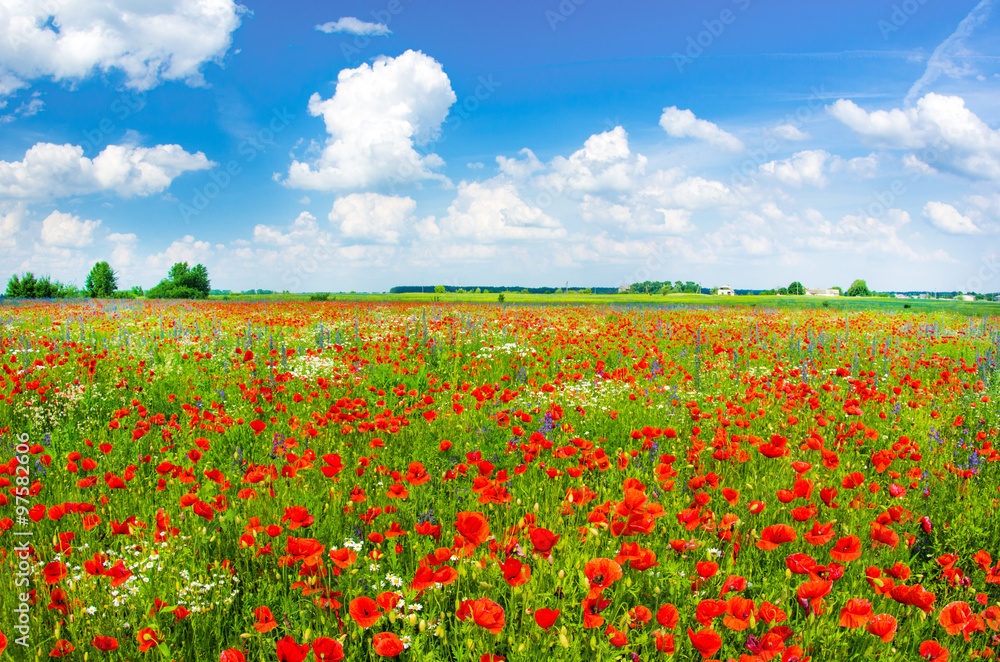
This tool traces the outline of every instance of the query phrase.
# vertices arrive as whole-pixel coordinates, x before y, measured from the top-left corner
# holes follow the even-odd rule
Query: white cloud
[[[83,157],[83,147],[66,144],[38,143],[26,152],[22,161],[10,162],[0,161],[0,198],[17,199],[39,199],[54,198],[112,190],[122,197],[145,196],[165,190],[175,178],[187,171],[207,169],[214,165],[201,151],[193,154],[187,152],[178,145],[158,145],[151,148],[122,145],[110,145],[93,159]]]
[[[631,155],[627,133],[620,125],[611,130],[590,136],[581,148],[568,157],[557,156],[548,164],[549,172],[538,177],[538,184],[551,191],[561,192],[567,189],[575,192],[622,191],[632,189],[645,171],[647,160],[642,154]],[[526,160],[512,163],[513,159],[500,162],[501,170],[509,173],[516,168],[535,169],[536,157],[528,150]]]
[[[830,166],[831,172],[845,172],[859,178],[866,179],[875,177],[878,173],[878,169],[880,164],[880,160],[877,154],[873,153],[863,157],[857,157],[852,159],[846,160],[838,156],[833,157]]]
[[[540,240],[564,237],[566,232],[558,221],[545,214],[541,209],[529,205],[522,200],[512,184],[490,184],[464,181],[459,185],[456,198],[448,209],[448,214],[438,222],[440,233],[446,237],[468,239],[480,242],[487,242],[514,240]]]
[[[136,234],[132,233],[110,233],[107,238],[114,244],[109,262],[115,269],[119,271],[119,276],[125,275],[124,271],[131,268],[136,262],[135,250],[138,243],[138,238]]]
[[[956,30],[935,48],[928,60],[924,74],[912,85],[905,99],[905,104],[910,106],[923,90],[943,75],[953,78],[959,78],[976,73],[973,61],[973,54],[965,45],[966,39],[971,36],[975,28],[985,23],[994,0],[981,0],[960,23]]]
[[[778,160],[763,164],[759,168],[760,172],[773,177],[783,184],[797,188],[807,185],[819,187],[825,186],[827,180],[824,174],[825,166],[830,154],[824,150],[809,150],[798,152],[788,159]]]
[[[388,36],[392,33],[385,24],[378,23],[366,22],[354,17],[343,17],[336,21],[329,22],[315,26],[316,30],[329,34],[336,33],[341,33],[362,36]]]
[[[21,229],[26,210],[24,204],[15,204],[6,209],[0,208],[0,249],[11,249],[17,246],[17,236]]]
[[[162,252],[149,255],[146,260],[147,265],[158,279],[166,278],[170,267],[177,262],[186,262],[191,266],[200,263],[204,264],[214,252],[210,243],[206,241],[199,241],[190,235],[186,235],[182,239],[174,241]]]
[[[732,191],[721,182],[688,175],[683,168],[672,168],[668,170],[658,170],[645,179],[635,197],[637,204],[646,203],[661,207],[679,207],[692,210],[714,208],[732,205],[735,201]]]
[[[731,134],[721,129],[714,123],[697,118],[691,110],[681,110],[674,106],[664,108],[659,123],[662,128],[672,137],[691,137],[732,152],[742,152],[745,148],[743,142]]]
[[[315,238],[319,233],[319,227],[314,216],[308,212],[302,212],[292,223],[286,233],[279,228],[262,224],[255,225],[253,233],[253,241],[258,243],[276,246],[287,246],[300,243]]]
[[[57,211],[54,211],[42,221],[41,240],[47,246],[78,248],[89,246],[93,243],[93,231],[102,224],[100,220],[82,220],[77,216]]]
[[[908,159],[911,165],[917,160],[934,169],[951,171],[970,178],[1000,180],[1000,132],[993,130],[968,108],[961,97],[940,95],[932,93],[920,98],[915,107],[905,109],[879,110],[868,113],[849,100],[841,99],[828,108],[829,113],[852,129],[865,142],[894,149],[921,150]]]
[[[779,137],[791,141],[801,141],[809,139],[811,136],[807,133],[802,131],[797,127],[789,122],[772,128],[772,132]]]
[[[413,221],[412,217],[417,203],[409,197],[389,196],[367,192],[351,194],[336,200],[328,217],[331,223],[338,224],[341,233],[348,237],[369,239],[381,243],[398,243],[400,236]]]
[[[495,158],[501,172],[516,180],[522,180],[529,177],[538,171],[544,169],[544,165],[541,162],[531,150],[527,148],[523,148],[517,153],[525,157],[523,159],[511,158],[505,157],[501,155]]]
[[[21,86],[27,81],[49,77],[57,81],[74,81],[86,78],[96,71],[121,71],[125,76],[127,85],[137,89],[149,89],[166,80],[181,80],[202,85],[201,66],[207,62],[219,62],[231,45],[233,32],[240,26],[240,16],[248,10],[232,0],[178,0],[174,2],[137,2],[133,0],[60,0],[55,2],[4,0],[0,10],[0,94]]]
[[[437,154],[420,155],[414,148],[435,140],[456,97],[448,77],[438,62],[418,51],[409,50],[395,58],[381,57],[373,64],[340,71],[335,95],[326,101],[314,92],[307,107],[311,115],[323,117],[329,137],[320,157],[311,164],[294,160],[290,167],[286,183],[289,187],[329,191],[365,187],[387,182],[404,183],[428,179],[447,180],[432,171],[445,163]]]
[[[956,208],[946,203],[931,201],[926,204],[923,209],[923,214],[935,227],[949,234],[977,234],[981,232],[980,228],[967,216],[962,215]]]

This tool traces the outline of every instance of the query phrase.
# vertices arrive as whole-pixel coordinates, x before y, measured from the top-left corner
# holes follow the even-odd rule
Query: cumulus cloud
[[[808,150],[796,153],[788,159],[778,160],[763,164],[758,168],[761,173],[772,177],[786,185],[799,188],[805,185],[824,187],[827,181],[824,172],[827,162],[830,158],[830,154],[824,150]]]
[[[1000,132],[992,129],[967,107],[961,97],[940,95],[932,93],[920,98],[915,107],[867,112],[850,100],[840,99],[827,109],[830,114],[853,130],[864,142],[897,150],[918,150],[908,159],[912,165],[918,161],[931,168],[953,172],[970,178],[1000,180]]]
[[[658,170],[642,181],[642,185],[635,195],[636,204],[649,204],[660,207],[678,207],[691,210],[722,207],[732,205],[736,200],[731,190],[719,181],[705,179],[699,176],[691,176],[681,167],[664,170]]]
[[[830,168],[831,172],[845,172],[859,178],[866,179],[875,177],[878,173],[880,161],[878,154],[873,153],[863,157],[858,157],[850,159],[844,159],[838,156],[834,156],[830,163]]]
[[[338,33],[349,34],[359,36],[387,36],[393,33],[386,25],[379,23],[366,22],[354,17],[343,17],[338,20],[325,23],[315,26],[316,30],[329,34]]]
[[[931,201],[926,204],[923,209],[923,214],[935,227],[949,234],[977,234],[981,232],[980,228],[967,216],[963,215],[954,207],[946,203]]]
[[[219,62],[231,45],[233,32],[238,28],[246,8],[230,0],[179,0],[175,2],[136,2],[132,0],[109,0],[102,2],[87,0],[63,0],[52,2],[4,0],[0,9],[0,82],[0,96],[25,85],[26,81],[43,78],[65,81],[82,80],[96,71],[123,73],[129,87],[145,90],[167,80],[180,80],[197,85],[203,82],[200,69],[205,62]]]
[[[808,133],[804,132],[794,125],[790,123],[786,123],[781,125],[777,126],[772,129],[772,133],[783,139],[790,141],[801,141],[809,139],[811,137]]]
[[[562,192],[567,189],[578,192],[613,191],[624,191],[633,188],[645,171],[647,160],[641,153],[633,155],[629,147],[628,136],[623,127],[618,126],[611,130],[590,136],[581,148],[568,157],[556,156],[549,164],[547,173],[538,177],[538,183],[546,189]],[[502,171],[509,172],[515,167],[536,168],[534,155],[528,151],[526,160],[512,164],[510,159],[500,163]]]
[[[26,210],[24,204],[14,204],[5,209],[0,206],[0,249],[11,249],[15,247],[17,242],[17,235],[21,229]]]
[[[711,145],[733,152],[740,152],[744,150],[745,146],[742,141],[711,122],[697,118],[691,110],[681,110],[674,106],[664,108],[659,123],[662,128],[672,137],[690,137],[706,142]]]
[[[253,232],[253,241],[258,243],[276,246],[287,246],[304,242],[315,238],[319,233],[319,227],[314,216],[308,212],[302,212],[292,223],[286,232],[278,227],[261,224],[255,226]]]
[[[147,266],[157,274],[162,273],[162,277],[166,278],[169,267],[178,262],[186,262],[192,266],[199,263],[205,263],[214,252],[209,242],[196,240],[192,235],[186,235],[182,239],[173,241],[164,251],[147,256]]]
[[[107,191],[113,191],[122,197],[145,196],[164,191],[175,178],[187,171],[208,169],[214,165],[201,151],[192,155],[178,145],[159,145],[150,148],[125,145],[110,145],[93,159],[83,157],[83,147],[66,144],[38,143],[27,150],[23,159],[15,162],[0,161],[0,199],[45,199]]]
[[[355,238],[369,239],[381,243],[398,243],[400,236],[411,222],[417,203],[409,197],[389,196],[368,192],[351,194],[336,200],[328,217],[331,222],[337,225],[344,236]]]
[[[374,63],[340,71],[334,97],[324,100],[316,92],[310,98],[308,110],[311,115],[323,117],[329,137],[320,157],[311,164],[293,160],[285,183],[290,187],[328,191],[366,187],[390,182],[405,183],[428,179],[447,180],[432,171],[445,163],[437,154],[420,155],[413,147],[425,145],[439,137],[441,127],[456,96],[440,63],[418,51],[409,50],[396,58],[381,57]]]
[[[496,157],[496,161],[501,172],[515,180],[523,180],[531,176],[536,172],[543,169],[544,165],[531,150],[527,148],[523,148],[518,153],[522,158],[509,158],[501,155]]]
[[[95,229],[101,225],[101,220],[82,220],[77,216],[57,211],[53,211],[50,215],[43,220],[41,231],[41,242],[47,246],[78,248],[89,246],[93,243],[93,234]]]
[[[549,239],[563,237],[566,233],[559,221],[548,216],[541,209],[529,205],[522,200],[514,186],[508,183],[463,182],[459,185],[456,198],[450,206],[447,215],[439,221],[437,225],[441,234],[448,237],[484,242],[512,240]]]

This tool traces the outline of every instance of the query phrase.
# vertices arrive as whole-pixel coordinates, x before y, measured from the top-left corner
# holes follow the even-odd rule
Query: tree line
[[[188,262],[178,262],[172,266],[167,276],[154,287],[145,292],[138,286],[125,290],[119,290],[118,275],[105,260],[95,264],[87,276],[83,289],[51,280],[49,276],[36,277],[32,272],[12,275],[7,284],[6,297],[17,299],[106,298],[129,299],[145,297],[151,299],[206,299],[211,291],[208,270],[201,263],[189,268]]]

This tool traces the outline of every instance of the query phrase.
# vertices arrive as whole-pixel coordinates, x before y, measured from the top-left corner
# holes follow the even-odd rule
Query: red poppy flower
[[[515,557],[511,557],[500,566],[502,572],[505,580],[512,586],[518,586],[527,582],[531,574],[531,568]]]
[[[246,660],[244,652],[238,649],[226,649],[220,652],[220,662],[246,662]]]
[[[880,638],[884,643],[888,643],[893,639],[897,629],[897,621],[893,616],[884,613],[874,616],[865,626],[866,630],[870,633]]]
[[[717,563],[709,561],[704,561],[696,563],[696,571],[699,576],[706,579],[713,577],[718,571],[719,567]]]
[[[502,607],[488,598],[483,597],[475,600],[466,600],[461,603],[456,615],[461,620],[465,620],[471,616],[475,623],[492,634],[499,635],[505,625],[505,613]]]
[[[372,642],[375,651],[377,655],[385,657],[396,657],[406,648],[398,636],[390,632],[382,632],[374,635]]]
[[[254,614],[257,619],[253,626],[256,631],[263,634],[269,632],[279,625],[268,606],[260,606],[254,610]]]
[[[608,587],[623,576],[621,566],[616,562],[607,558],[596,558],[587,562],[584,567],[584,573],[591,585],[591,591],[596,590],[600,591]]]
[[[797,539],[797,534],[791,526],[784,524],[776,524],[765,528],[761,533],[761,538],[755,545],[762,550],[771,550],[776,548],[781,544],[793,541]]]
[[[920,657],[930,662],[948,662],[950,655],[950,651],[935,640],[928,640],[921,643],[919,650]]]
[[[62,563],[58,561],[54,561],[49,563],[44,567],[43,572],[46,583],[51,584],[59,583],[68,573],[66,566]]]
[[[357,559],[357,554],[352,550],[347,548],[329,551],[329,556],[334,565],[341,569],[345,569],[351,566]]]
[[[668,603],[661,606],[656,615],[657,622],[663,627],[670,629],[675,628],[679,620],[679,613],[676,607],[672,603]]]
[[[140,652],[145,652],[150,648],[158,646],[162,635],[157,631],[150,628],[143,628],[137,633],[136,638],[139,645]]]
[[[823,614],[823,597],[829,594],[832,589],[832,581],[811,581],[806,582],[799,586],[797,590],[798,602],[806,609],[807,613],[814,613],[818,615]]]
[[[49,657],[61,657],[69,654],[76,648],[73,644],[63,638],[56,641],[52,650],[49,654]]]
[[[704,659],[711,657],[722,647],[722,639],[720,635],[712,629],[704,628],[695,633],[690,627],[686,632],[694,648],[697,649]]]
[[[478,512],[458,512],[455,525],[466,546],[474,548],[487,540],[490,535],[490,529],[488,521],[482,513]]]
[[[313,642],[312,647],[315,659],[315,662],[339,662],[345,658],[343,646],[339,641],[328,637],[319,637]]]
[[[615,628],[611,625],[608,625],[605,634],[608,638],[611,644],[616,647],[622,647],[628,644],[627,634]]]
[[[555,535],[552,531],[542,528],[533,528],[530,534],[530,537],[535,551],[547,559],[550,554],[551,550],[560,539],[560,535]]]
[[[756,606],[752,600],[746,599],[740,596],[734,595],[729,599],[726,611],[723,620],[723,624],[732,630],[741,631],[748,629],[752,618],[756,616]]]
[[[535,611],[534,616],[535,621],[538,626],[547,631],[553,625],[560,615],[561,611],[557,609],[542,608]]]
[[[119,645],[118,641],[115,637],[105,636],[95,636],[91,643],[96,649],[103,651],[112,651],[117,649]]]
[[[303,662],[307,656],[309,651],[309,644],[298,645],[289,634],[276,642],[276,651],[279,662]]]
[[[351,616],[360,627],[365,629],[372,626],[379,620],[382,615],[375,601],[369,597],[365,596],[360,596],[351,601],[349,608],[349,612]]]
[[[846,563],[858,559],[861,555],[861,542],[859,537],[854,535],[849,535],[838,540],[830,551],[830,555],[834,560]]]
[[[654,631],[656,649],[660,652],[671,656],[675,651],[675,644],[674,635],[671,633],[665,633],[660,630]]]
[[[842,609],[840,613],[839,626],[850,628],[858,628],[867,624],[874,616],[871,603],[868,600],[853,598],[848,600],[846,604]]]

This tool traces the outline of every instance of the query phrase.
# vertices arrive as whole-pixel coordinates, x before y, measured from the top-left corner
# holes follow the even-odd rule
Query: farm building
[[[836,289],[805,289],[805,296],[840,296],[840,291]]]

